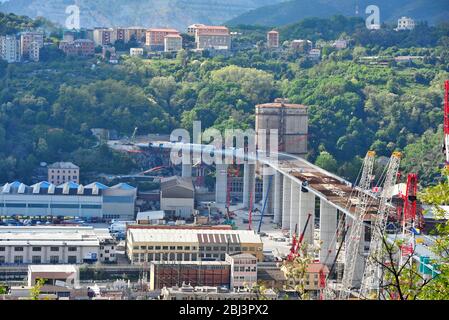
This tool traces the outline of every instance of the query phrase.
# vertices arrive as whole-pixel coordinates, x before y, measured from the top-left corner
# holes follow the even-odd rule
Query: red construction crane
[[[288,261],[293,261],[299,254],[299,249],[301,244],[302,244],[304,237],[306,231],[309,223],[312,216],[312,214],[308,214],[308,218],[307,219],[304,228],[298,240],[295,233],[293,236],[292,243],[292,248],[291,246],[290,252],[287,258]],[[297,229],[297,226],[294,228]]]

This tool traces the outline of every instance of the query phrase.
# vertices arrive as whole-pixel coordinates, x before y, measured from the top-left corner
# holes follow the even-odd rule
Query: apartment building
[[[142,48],[130,48],[130,55],[131,57],[138,56],[143,56],[144,54],[144,49]]]
[[[132,40],[134,40],[140,43],[145,43],[146,39],[146,33],[147,29],[140,27],[129,27],[125,29],[125,41],[126,43]]]
[[[263,244],[261,238],[254,231],[248,230],[237,230],[206,228],[184,227],[177,227],[167,228],[154,226],[146,228],[140,227],[128,226],[127,233],[127,255],[132,264],[141,264],[154,261],[225,261],[226,254],[237,253],[247,253],[255,256],[258,261],[263,261]]]
[[[53,184],[58,185],[68,182],[72,182],[79,183],[79,167],[71,162],[57,162],[48,166],[48,181]]]
[[[116,40],[114,33],[114,29],[110,28],[95,28],[93,32],[93,39],[96,46],[102,46],[114,44]]]
[[[279,32],[274,30],[273,30],[267,33],[267,44],[268,48],[278,48],[279,46]]]
[[[173,29],[155,28],[151,28],[146,31],[146,46],[152,51],[164,51],[165,47],[165,37],[169,35],[180,35],[179,31]]]
[[[44,36],[43,32],[22,32],[20,35],[20,53],[23,58],[28,59],[35,62],[39,61],[40,56],[40,50],[44,44]]]
[[[7,35],[5,36],[0,36],[0,59],[2,59],[8,62],[8,63],[12,63],[19,62],[20,60],[20,44],[15,35]]]
[[[116,260],[115,253],[116,246],[110,234],[108,229],[95,229],[92,227],[77,227],[39,226],[27,227],[23,226],[17,227],[6,227],[0,226],[0,265],[17,264],[75,264],[90,263],[98,261],[103,262],[113,262]]]
[[[230,287],[237,290],[240,289],[244,289],[252,286],[257,283],[257,263],[258,261],[256,257],[250,254],[244,253],[236,253],[232,254],[226,254],[226,261],[230,264],[231,268],[230,283]]]
[[[92,40],[84,39],[77,39],[79,40],[69,41],[61,41],[59,47],[67,56],[73,56],[86,57],[93,56],[95,53],[95,44]],[[73,182],[77,182],[79,181],[75,181]]]
[[[119,184],[111,187],[95,182],[84,186],[70,181],[58,186],[44,181],[30,186],[17,181],[10,183],[0,186],[0,216],[24,216],[28,217],[43,216],[66,216],[88,218],[117,219],[134,219],[134,211],[137,189],[126,184]]]
[[[223,26],[201,26],[196,29],[195,40],[198,50],[205,50],[209,49],[216,50],[231,50],[231,39],[229,29]]]
[[[171,34],[164,37],[164,51],[167,52],[176,52],[182,50],[182,38],[179,34],[177,35]]]
[[[197,29],[200,27],[204,27],[206,25],[202,24],[193,24],[189,26],[188,26],[187,30],[187,34],[192,35],[190,36],[195,36],[196,34]]]
[[[398,25],[396,30],[413,30],[415,27],[415,22],[412,18],[403,16],[405,17],[398,18]]]

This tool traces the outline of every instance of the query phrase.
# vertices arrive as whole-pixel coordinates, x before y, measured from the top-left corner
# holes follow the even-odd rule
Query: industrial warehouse
[[[112,237],[107,229],[97,229],[90,227],[70,227],[66,226],[62,227],[49,226],[17,227],[4,227],[0,226],[0,265],[43,264],[77,264],[97,262],[115,262],[115,244]]]
[[[16,181],[11,183],[7,183],[0,188],[0,216],[24,216],[28,217],[39,216],[66,216],[87,218],[91,218],[95,217],[105,219],[134,219],[134,209],[137,189],[126,184],[119,184],[109,187],[97,182],[84,186],[72,182],[68,182],[57,186],[44,181],[30,186]]]
[[[261,238],[254,231],[248,230],[217,230],[201,228],[159,228],[155,227],[151,228],[142,228],[130,226],[127,231],[127,252],[129,260],[136,264],[153,261],[224,261],[227,253],[242,252],[251,254],[256,257],[259,261],[263,261],[263,244]]]

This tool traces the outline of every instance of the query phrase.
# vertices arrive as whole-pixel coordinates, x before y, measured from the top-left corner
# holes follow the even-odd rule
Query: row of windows
[[[56,264],[60,263],[59,256],[50,256],[49,260],[50,264]],[[24,256],[14,256],[14,260],[13,260],[15,264],[23,264],[24,260]],[[34,264],[38,264],[42,263],[42,257],[40,256],[32,256],[32,263]],[[77,262],[77,257],[75,256],[68,256],[67,261],[67,263],[72,264],[76,264]],[[5,264],[6,260],[5,256],[0,256],[0,264]]]
[[[24,247],[20,246],[13,247],[15,252],[22,252],[24,251]],[[32,251],[35,252],[40,252],[42,251],[42,247],[32,247]],[[78,248],[76,247],[70,246],[72,247],[68,247],[68,251],[70,252],[74,252],[78,250]],[[60,248],[58,247],[50,247],[50,251],[53,252],[59,252]],[[0,252],[2,252],[6,251],[6,247],[2,246],[0,248]]]
[[[81,209],[101,209],[102,207],[101,205],[85,204],[80,205],[78,204],[42,204],[37,204],[29,203],[31,204],[21,203],[0,203],[0,207],[15,208],[27,208],[25,207],[32,208],[52,208],[73,209],[79,209],[81,206]]]
[[[256,268],[255,266],[253,267],[247,267],[239,266],[235,266],[234,269],[234,271],[239,272],[256,272]]]
[[[66,178],[76,180],[77,178],[77,176],[73,176],[72,178],[69,176]],[[55,177],[53,174],[51,177],[52,181],[53,179],[54,181]],[[63,176],[62,179],[62,181],[65,181],[65,176]],[[56,179],[59,180],[60,178],[59,174]]]
[[[195,250],[197,249],[194,245],[193,247],[187,246],[139,246],[134,246],[133,249],[136,250],[150,250],[148,251],[155,250],[183,250],[187,251],[191,250]]]
[[[188,246],[133,246],[134,251],[135,250],[150,250],[148,251],[157,250],[186,250],[184,251],[193,250],[197,250],[197,247],[193,246],[192,247]],[[235,252],[249,251],[253,252],[256,251],[256,247],[230,247],[228,248],[224,246],[219,247],[217,246],[212,247],[206,246],[208,247],[200,246],[199,249],[200,252],[205,251],[237,251]]]
[[[52,169],[51,172],[52,173],[58,173],[58,175],[61,171],[60,170],[56,170]],[[71,172],[72,174],[72,171],[70,170],[69,170],[66,172],[70,174]],[[66,174],[64,173],[66,173],[65,170],[62,170],[62,173]],[[75,171],[74,169],[73,171],[73,173],[77,173],[76,169]]]

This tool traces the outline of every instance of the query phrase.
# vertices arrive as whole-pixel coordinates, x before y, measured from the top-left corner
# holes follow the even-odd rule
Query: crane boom
[[[369,195],[366,191],[371,187],[371,178],[374,166],[375,156],[375,151],[369,151],[366,156],[364,161],[362,173],[360,179],[356,197],[357,199],[355,211],[355,217],[352,223],[347,244],[345,251],[346,259],[342,282],[342,287],[339,293],[339,298],[344,300],[349,297],[352,287],[356,264],[356,257],[358,253],[359,246],[361,241],[362,230],[367,208]]]
[[[380,260],[381,262],[383,257],[382,251],[383,243],[383,239],[385,232],[388,219],[390,213],[393,187],[396,183],[402,153],[394,152],[390,160],[386,174],[385,179],[384,187],[381,194],[378,213],[375,218],[375,220],[371,227],[371,239],[369,253],[366,263],[360,291],[360,297],[367,297],[373,292],[377,298],[379,296],[380,286],[382,280]]]

